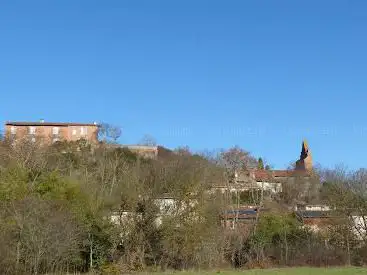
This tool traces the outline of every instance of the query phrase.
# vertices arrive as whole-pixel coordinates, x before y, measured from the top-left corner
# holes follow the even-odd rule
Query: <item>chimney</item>
[[[44,123],[45,122],[44,119],[40,119],[40,123]]]

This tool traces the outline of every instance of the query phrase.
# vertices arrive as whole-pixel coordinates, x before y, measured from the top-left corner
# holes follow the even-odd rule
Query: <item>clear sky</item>
[[[316,162],[329,167],[342,162],[352,169],[366,165],[367,147],[367,109],[367,1],[312,0],[308,1],[281,0],[277,1],[154,0],[106,1],[58,0],[32,1],[2,0],[0,4],[0,120],[38,120],[43,117],[46,121],[107,122],[121,126],[123,130],[122,143],[137,143],[145,133],[154,136],[159,143],[171,148],[181,145],[187,145],[196,150],[226,148],[236,144],[250,151],[256,156],[262,156],[277,168],[283,168],[299,156],[302,138],[307,138]]]

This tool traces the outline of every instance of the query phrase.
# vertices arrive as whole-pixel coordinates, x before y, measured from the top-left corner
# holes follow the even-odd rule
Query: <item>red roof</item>
[[[271,171],[265,170],[255,170],[253,175],[254,175],[256,181],[264,181],[271,180],[273,181],[280,180],[280,178],[286,178],[300,176],[309,176],[309,174],[307,171],[291,170],[269,170]]]

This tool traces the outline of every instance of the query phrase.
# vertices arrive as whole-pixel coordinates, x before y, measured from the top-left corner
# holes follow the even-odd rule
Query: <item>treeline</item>
[[[213,191],[212,186],[231,185],[233,172],[258,166],[258,162],[245,151],[237,147],[214,154],[193,154],[186,147],[173,151],[161,149],[157,159],[144,159],[126,149],[103,144],[93,148],[84,141],[67,143],[59,142],[50,147],[42,147],[30,142],[23,142],[12,145],[3,139],[0,145],[0,274],[38,274],[94,271],[105,274],[118,274],[130,271],[202,268],[287,266],[294,265],[321,265],[364,264],[367,249],[365,232],[361,232],[364,238],[357,238],[349,217],[355,215],[364,216],[367,209],[365,184],[367,179],[362,172],[348,174],[342,171],[324,171],[317,176],[319,180],[307,185],[307,192],[302,191],[302,180],[290,186],[285,185],[282,193],[276,196],[256,196],[256,203],[273,211],[259,213],[255,221],[232,229],[223,227],[223,211],[233,208],[234,200],[232,194]],[[315,233],[303,227],[291,210],[293,205],[299,200],[325,202],[338,208],[337,222],[326,231]],[[174,199],[174,205],[160,205],[167,196]],[[250,204],[253,196],[244,196]],[[168,214],[162,214],[166,209]]]

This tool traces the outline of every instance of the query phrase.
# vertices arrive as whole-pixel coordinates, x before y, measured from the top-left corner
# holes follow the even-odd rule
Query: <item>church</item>
[[[213,188],[222,192],[239,192],[251,190],[261,190],[270,193],[277,193],[282,192],[283,186],[286,183],[291,183],[297,180],[304,181],[306,186],[312,174],[313,166],[312,159],[312,155],[307,142],[305,139],[302,143],[301,153],[299,158],[294,165],[294,168],[286,170],[276,170],[254,169],[249,169],[235,173],[233,180],[228,184],[223,184],[223,186],[217,186]]]
[[[257,184],[258,188],[263,188],[264,190],[268,190],[275,193],[281,192],[282,188],[282,184],[290,180],[294,180],[296,178],[301,178],[307,180],[311,176],[313,167],[312,156],[311,152],[308,145],[307,141],[304,140],[302,143],[302,147],[300,157],[296,162],[293,170],[260,170],[258,169],[250,171],[250,175]]]

